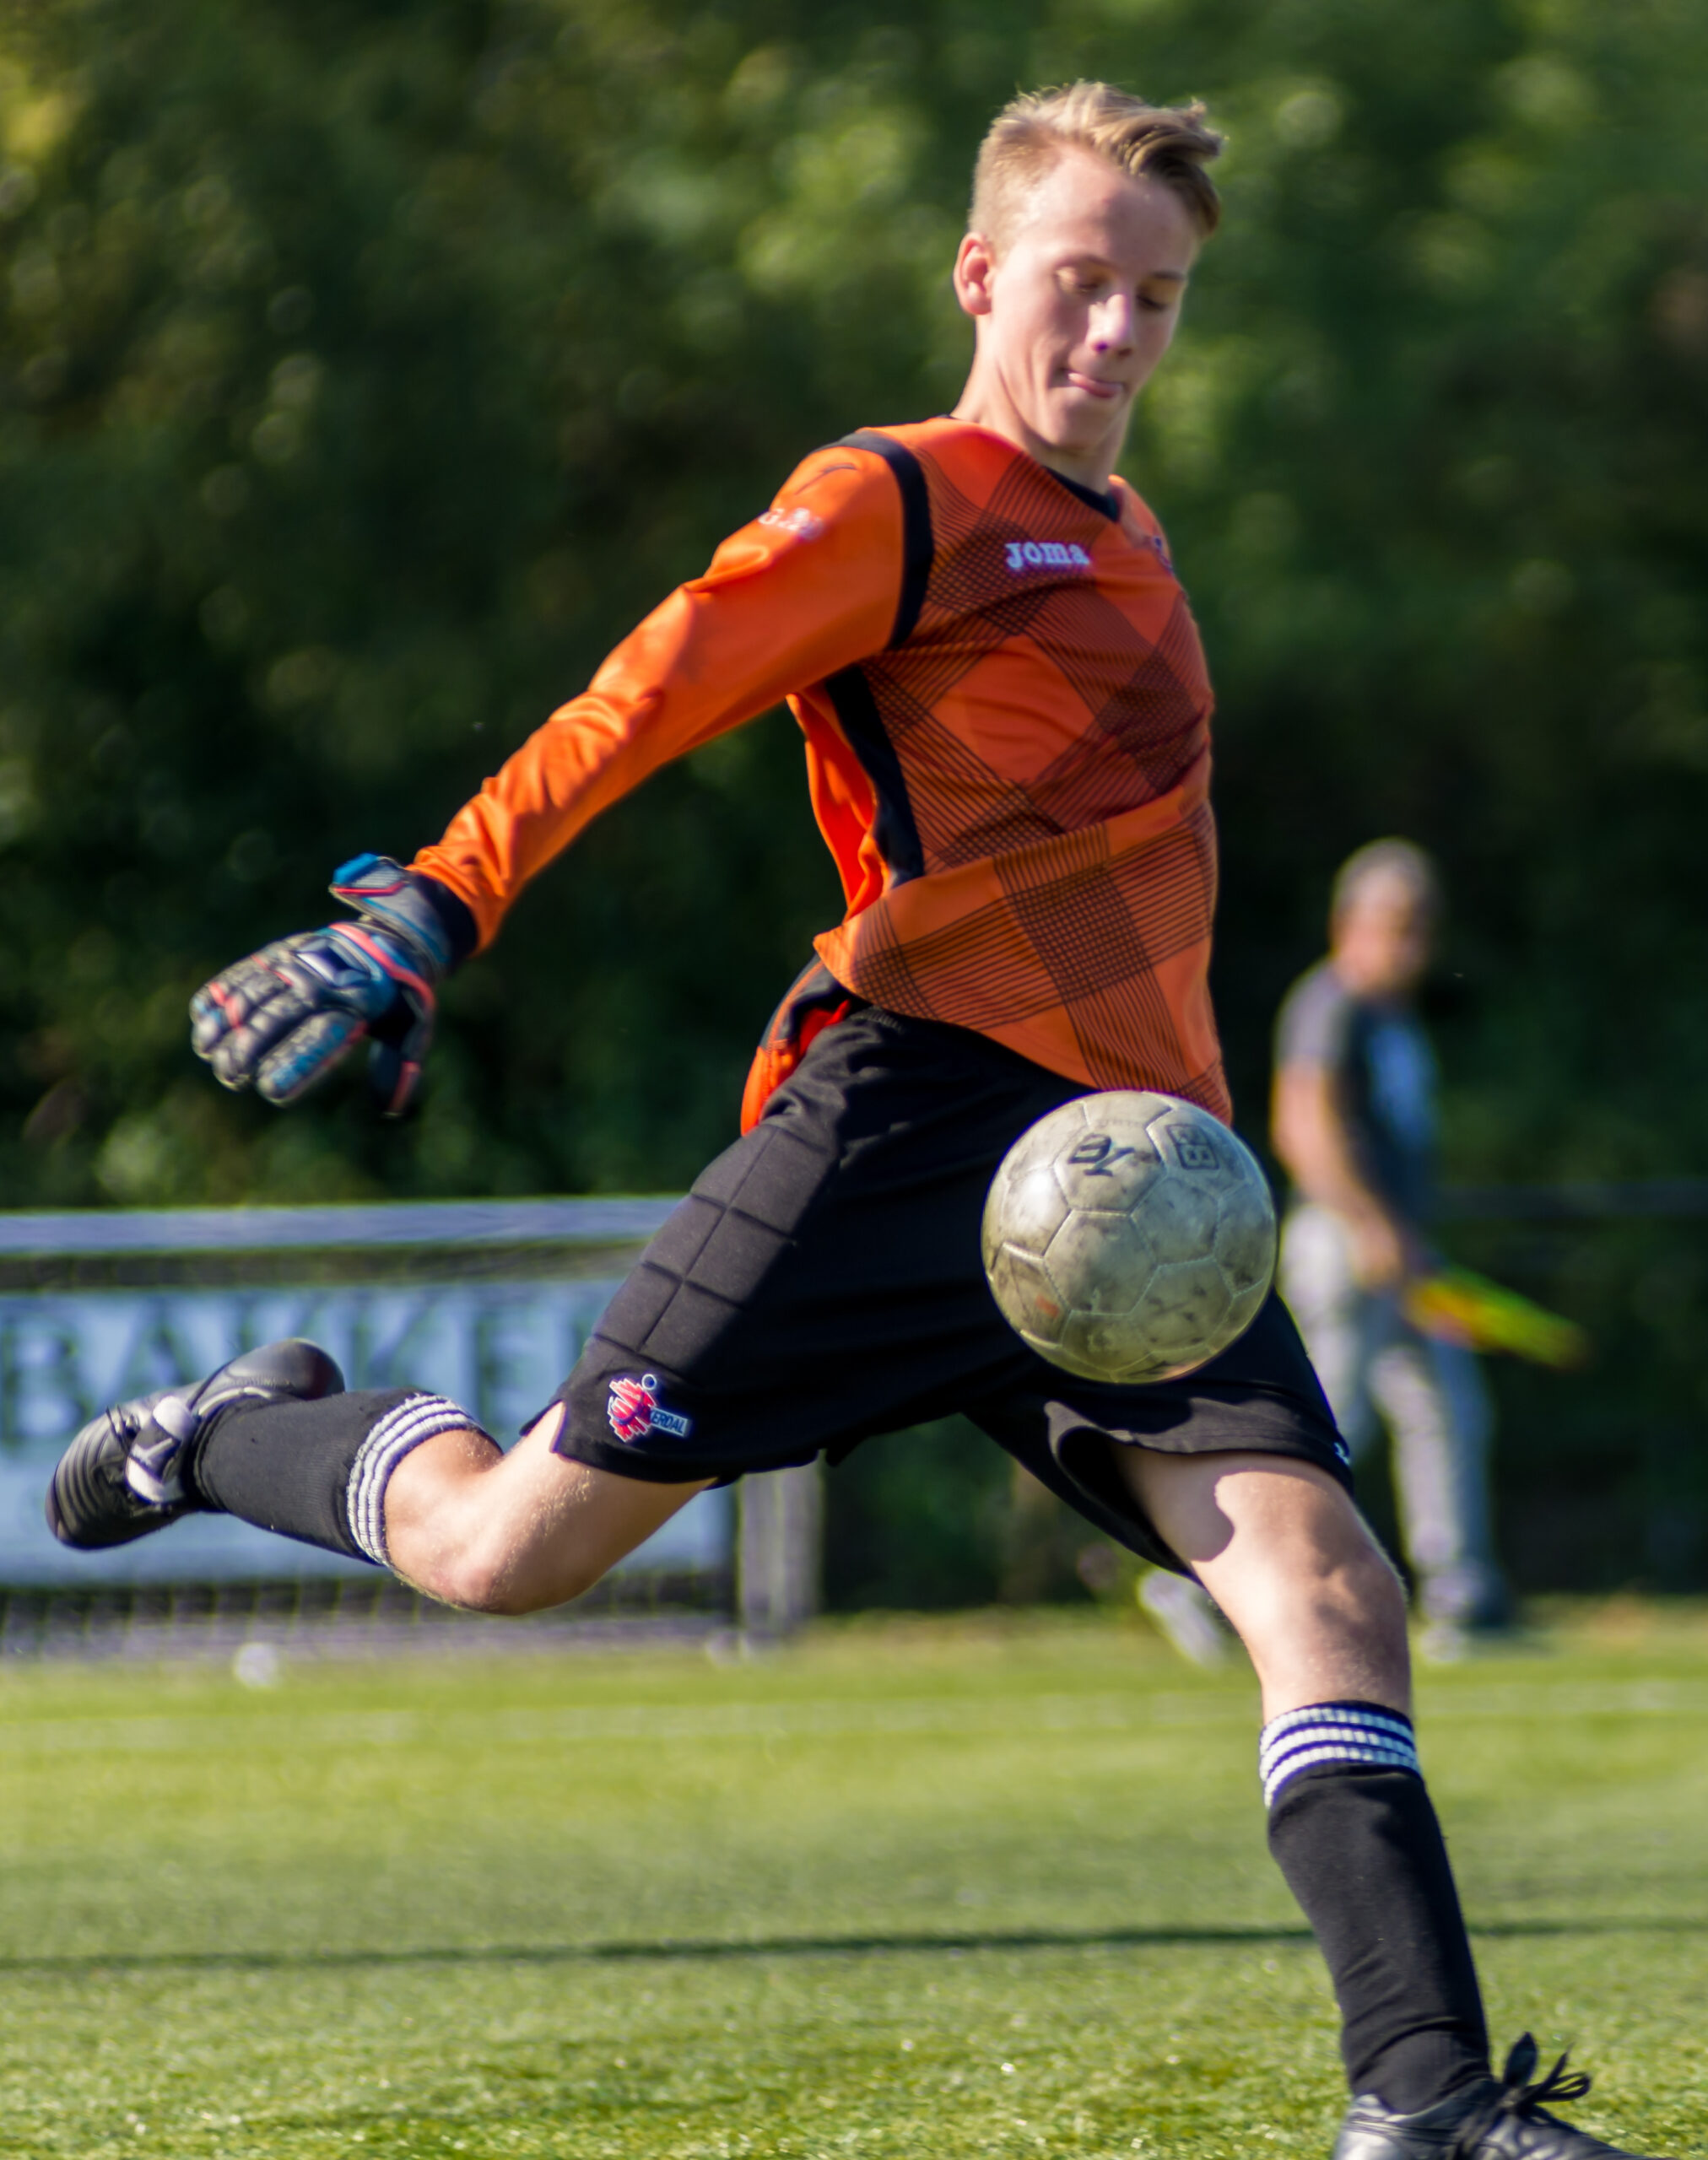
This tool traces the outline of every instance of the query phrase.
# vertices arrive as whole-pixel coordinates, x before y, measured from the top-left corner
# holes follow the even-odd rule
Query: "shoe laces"
[[[1466,2122],[1448,2160],[1473,2160],[1484,2138],[1506,2119],[1552,2120],[1543,2111],[1546,2102],[1568,2102],[1581,2098],[1591,2090],[1592,2078],[1584,2072],[1566,2073],[1570,2050],[1564,2051],[1544,2077],[1531,2083],[1540,2055],[1532,2035],[1525,2032],[1510,2050],[1502,2075],[1500,2089],[1490,2106]]]

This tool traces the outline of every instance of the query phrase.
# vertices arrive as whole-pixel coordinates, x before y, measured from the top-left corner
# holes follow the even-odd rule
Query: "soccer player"
[[[1390,838],[1359,849],[1337,873],[1330,910],[1330,954],[1292,986],[1277,1022],[1273,1139],[1297,1194],[1283,1229],[1280,1283],[1354,1461],[1373,1437],[1378,1408],[1391,1429],[1407,1555],[1417,1574],[1428,1648],[1452,1655],[1467,1634],[1500,1628],[1509,1617],[1507,1594],[1491,1545],[1486,1461],[1492,1412],[1472,1352],[1424,1336],[1405,1320],[1401,1299],[1408,1279],[1426,1270],[1434,1164],[1435,1063],[1413,1002],[1430,959],[1441,899],[1432,861],[1413,843]]]
[[[635,632],[408,867],[369,856],[343,867],[332,888],[354,919],[281,942],[210,983],[195,1002],[195,1044],[224,1083],[288,1103],[368,1033],[383,1091],[398,1105],[414,1086],[439,978],[491,941],[516,894],[603,808],[657,769],[787,697],[804,735],[812,805],[843,878],[847,907],[771,1021],[748,1085],[741,1137],[704,1173],[616,1295],[573,1374],[507,1455],[457,1404],[418,1391],[353,1392],[311,1345],[272,1345],[192,1386],[115,1407],[78,1436],[54,1477],[49,1518],[68,1544],[118,1542],[208,1508],[375,1561],[435,1598],[484,1612],[521,1612],[575,1597],[703,1488],[961,1410],[1093,1522],[1147,1558],[1197,1575],[1246,1644],[1263,1689],[1261,1765],[1273,1851],[1314,1927],[1334,1979],[1354,2094],[1337,2160],[1586,2160],[1613,2151],[1547,2113],[1581,2078],[1530,2080],[1537,2050],[1526,2036],[1496,2079],[1457,1893],[1413,1741],[1403,1596],[1351,1501],[1346,1451],[1285,1309],[1273,1298],[1240,1342],[1187,1379],[1133,1389],[1084,1384],[1038,1360],[1001,1321],[980,1266],[980,1214],[996,1164],[1035,1119],[1088,1089],[1156,1088],[1230,1115],[1206,981],[1216,869],[1208,786],[1210,694],[1197,633],[1155,518],[1115,471],[1134,400],[1170,346],[1195,258],[1219,214],[1206,167],[1220,147],[1198,110],[1156,109],[1097,83],[1016,100],[982,145],[954,287],[976,334],[970,377],[952,416],[860,431],[806,458],[768,508]]]

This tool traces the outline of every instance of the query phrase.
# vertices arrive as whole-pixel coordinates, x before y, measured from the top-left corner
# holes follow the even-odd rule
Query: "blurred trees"
[[[852,426],[943,408],[968,351],[944,282],[978,135],[1013,85],[1097,73],[1165,98],[1202,94],[1229,133],[1226,226],[1200,267],[1185,332],[1137,426],[1127,469],[1169,524],[1221,689],[1219,1001],[1245,1126],[1260,1128],[1269,1017],[1285,981],[1314,955],[1328,873],[1347,848],[1380,830],[1407,830],[1440,850],[1457,902],[1445,1048],[1459,1175],[1640,1174],[1708,1164],[1708,1021],[1694,985],[1708,902],[1698,862],[1708,791],[1703,579],[1708,545],[1708,152],[1698,112],[1708,20],[1684,0],[1268,0],[875,1],[499,0],[14,0],[0,35],[0,1186],[13,1205],[678,1186],[729,1133],[749,1045],[837,897],[807,813],[791,725],[776,715],[664,775],[605,820],[522,904],[494,954],[452,985],[424,1115],[403,1131],[376,1125],[353,1089],[282,1118],[218,1092],[185,1048],[183,1001],[210,969],[267,937],[322,919],[326,876],[359,847],[408,855],[644,610],[760,504],[803,451]],[[1676,1316],[1708,1299],[1694,1246],[1669,1261],[1668,1288],[1616,1322],[1700,1412]]]
[[[532,895],[493,958],[457,987],[427,1115],[401,1137],[343,1101],[282,1120],[216,1095],[183,1052],[183,994],[242,945],[318,917],[325,874],[362,845],[408,853],[643,610],[764,499],[802,450],[855,424],[940,408],[958,387],[967,340],[943,287],[972,147],[1012,81],[1100,72],[1165,96],[1203,93],[1230,132],[1227,230],[1205,257],[1187,330],[1138,429],[1128,467],[1170,521],[1219,673],[1227,867],[1221,999],[1249,1122],[1273,996],[1311,948],[1326,875],[1344,845],[1400,827],[1441,848],[1460,901],[1459,967],[1474,991],[1454,1046],[1461,1168],[1480,1174],[1662,1169],[1700,1155],[1705,1113],[1674,1077],[1705,1045],[1688,983],[1703,910],[1693,860],[1708,770],[1702,668],[1708,173],[1694,100],[1708,33],[1685,6],[1392,4],[930,6],[897,23],[878,6],[295,6],[169,0],[145,17],[100,1],[17,16],[5,42],[0,442],[3,1075],[8,1198],[77,1201],[678,1184],[725,1132],[747,1045],[835,896],[800,798],[787,722],[768,721],[654,785]]]

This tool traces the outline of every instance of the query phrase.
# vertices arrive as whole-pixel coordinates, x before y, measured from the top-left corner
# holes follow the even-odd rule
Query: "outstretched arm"
[[[599,813],[661,767],[887,645],[895,617],[903,563],[900,494],[888,469],[873,453],[836,446],[806,461],[766,513],[724,543],[705,575],[680,587],[609,656],[586,693],[557,711],[453,818],[442,840],[418,855],[413,867],[446,885],[468,906],[487,944],[516,894]]]
[[[896,485],[881,458],[836,446],[804,462],[769,510],[722,544],[705,575],[679,589],[611,654],[588,688],[539,728],[407,870],[383,857],[362,856],[338,873],[332,892],[356,911],[354,921],[278,942],[211,980],[192,1001],[192,1043],[223,1083],[283,1106],[316,1085],[364,1039],[372,1043],[370,1072],[382,1110],[399,1115],[411,1101],[430,1036],[437,983],[471,951],[490,942],[519,890],[599,813],[657,769],[888,644],[895,619],[902,569],[902,516]]]

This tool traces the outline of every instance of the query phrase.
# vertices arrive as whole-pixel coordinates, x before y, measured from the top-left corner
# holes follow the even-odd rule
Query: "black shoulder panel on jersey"
[[[827,678],[824,685],[848,741],[873,786],[877,805],[873,832],[878,850],[895,884],[908,882],[924,874],[922,844],[898,755],[885,728],[869,683],[862,667],[855,664]]]
[[[852,446],[872,452],[884,459],[896,479],[901,499],[904,522],[904,562],[898,609],[889,642],[892,648],[902,645],[912,633],[922,606],[934,556],[934,543],[928,491],[917,457],[902,444],[878,430],[861,429],[840,439],[835,446]]]

